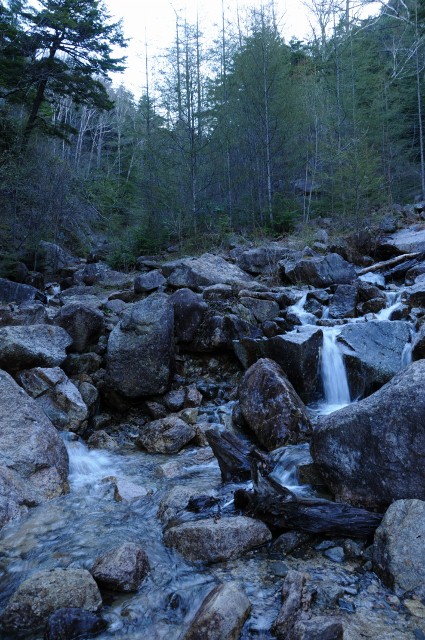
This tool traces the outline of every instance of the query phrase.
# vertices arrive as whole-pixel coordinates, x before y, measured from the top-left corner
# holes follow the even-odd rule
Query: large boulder
[[[58,366],[53,368],[36,368],[18,373],[18,380],[22,386],[49,418],[57,429],[80,432],[87,426],[88,410],[79,390]]]
[[[209,593],[202,603],[182,640],[238,640],[244,623],[251,611],[251,604],[242,588],[236,583],[229,582],[217,586]]]
[[[178,452],[195,437],[195,428],[185,422],[180,418],[174,415],[170,416],[150,422],[142,427],[137,442],[141,446],[151,453],[164,453],[168,454]]]
[[[68,491],[68,455],[64,444],[50,421],[34,400],[27,395],[6,372],[0,370],[0,470],[0,521],[5,522],[21,512],[23,507],[32,506],[45,500],[59,496]]]
[[[188,561],[218,562],[237,557],[254,548],[262,545],[271,540],[272,536],[267,526],[262,522],[243,516],[225,517],[219,519],[208,519],[185,523],[169,528],[164,534],[164,543],[168,546],[175,548]]]
[[[425,502],[421,500],[398,500],[391,505],[385,514],[381,524],[376,531],[374,540],[373,555],[374,570],[388,587],[399,592],[420,590],[423,594],[425,590]]]
[[[44,241],[40,241],[37,251],[37,267],[41,270],[47,273],[52,274],[59,272],[60,270],[78,263],[78,260],[62,247],[54,243]]]
[[[341,284],[337,286],[336,290],[329,303],[329,316],[335,319],[355,317],[356,313],[357,297],[357,289],[354,285]]]
[[[71,303],[63,306],[53,320],[55,324],[65,329],[72,338],[72,350],[78,353],[84,352],[90,344],[99,334],[103,327],[103,314],[98,310],[90,306],[78,303]]]
[[[359,402],[348,406],[322,419],[313,433],[311,447],[313,459],[326,483],[338,499],[356,506],[382,511],[395,500],[413,498],[425,500],[425,433],[423,426],[425,419],[425,395],[423,391],[425,380],[425,360],[420,360],[410,365],[374,394]]]
[[[385,253],[388,255],[394,255],[406,253],[425,252],[425,229],[420,229],[413,227],[407,227],[409,228],[401,229],[393,234],[388,236],[382,241],[380,246],[381,252],[385,249]]]
[[[141,301],[134,304],[129,310],[125,312],[121,321],[113,330],[109,337],[107,351],[106,381],[108,385],[125,396],[132,398],[164,393],[169,384],[174,364],[174,340],[173,336],[174,324],[173,306],[165,294],[154,294]]]
[[[166,281],[160,270],[153,270],[148,272],[137,275],[134,281],[134,292],[137,294],[149,293],[165,285]]]
[[[414,284],[406,288],[402,296],[403,300],[411,307],[425,307],[425,274],[424,274],[417,277]]]
[[[343,354],[352,398],[367,395],[378,389],[392,378],[403,367],[403,352],[410,339],[410,325],[404,321],[371,321],[366,323],[350,324],[343,327],[337,340],[344,345]]]
[[[294,331],[263,341],[263,349],[266,356],[280,365],[296,391],[304,402],[311,402],[318,399],[321,393],[320,358],[320,353],[323,341],[323,334],[321,330],[315,327],[301,327],[298,331]]]
[[[37,324],[47,324],[49,321],[47,310],[45,306],[40,302],[36,302],[32,303],[23,303],[18,306],[13,308],[13,305],[5,305],[0,308],[0,327],[7,326],[25,326]]]
[[[116,591],[129,592],[137,591],[148,573],[150,569],[149,560],[144,550],[139,546],[131,542],[125,542],[118,547],[114,548],[96,559],[91,570],[91,574],[100,585]]]
[[[17,304],[26,303],[31,303],[37,300],[44,301],[45,297],[39,290],[29,285],[21,284],[2,278],[0,278],[0,303],[5,304],[13,302]]]
[[[173,305],[174,310],[175,336],[178,341],[185,343],[189,343],[193,340],[207,310],[209,306],[203,300],[200,294],[196,294],[190,289],[183,287],[170,296],[170,300]]]
[[[270,273],[277,270],[277,263],[287,257],[289,253],[287,243],[282,243],[272,242],[265,245],[248,249],[239,253],[237,260],[237,264],[242,270],[255,275],[266,272]]]
[[[339,254],[333,253],[324,256],[309,258],[304,258],[297,261],[284,261],[280,263],[280,273],[284,283],[297,284],[302,283],[324,288],[334,284],[351,284],[356,278],[356,272],[354,266],[345,260]]]
[[[306,439],[310,432],[311,426],[305,407],[281,368],[277,363],[267,358],[263,358],[254,363],[246,372],[240,383],[238,391],[241,411],[248,426],[255,434],[262,445],[270,451],[284,445],[297,443]]]
[[[3,625],[6,630],[12,632],[23,632],[36,631],[45,625],[50,615],[58,609],[65,607],[79,608],[94,612],[100,609],[102,602],[101,595],[95,581],[87,570],[81,569],[55,569],[40,571],[23,582],[9,600],[2,618]]]
[[[168,280],[168,284],[173,287],[178,288],[186,287],[195,289],[216,284],[227,284],[241,287],[252,281],[252,278],[238,267],[217,256],[208,253],[196,258],[188,258],[163,266],[163,273],[169,273]]]
[[[60,366],[66,357],[66,350],[72,343],[72,339],[66,331],[60,327],[46,325],[19,326],[0,327],[0,368],[13,372],[32,367],[51,367]]]

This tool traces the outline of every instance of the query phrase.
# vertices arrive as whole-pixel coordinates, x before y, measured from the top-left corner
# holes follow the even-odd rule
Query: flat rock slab
[[[102,606],[102,598],[95,581],[87,570],[79,569],[56,569],[38,572],[23,582],[9,600],[2,618],[3,625],[9,631],[34,631],[44,626],[51,614],[58,609],[65,607],[75,607],[95,612]]]
[[[11,326],[0,328],[0,368],[13,372],[38,366],[45,367],[51,367],[60,366],[67,356],[66,350],[72,343],[72,339],[62,327],[41,324],[28,326]]]
[[[216,284],[222,284],[246,286],[248,282],[252,282],[252,278],[238,267],[217,256],[208,253],[196,258],[190,258],[179,261],[163,266],[163,272],[169,272],[168,284],[173,287],[179,288],[184,287],[193,288],[197,288],[209,286]]]
[[[387,237],[383,244],[393,247],[401,253],[406,253],[425,252],[425,229],[405,228],[407,229],[402,229]]]
[[[244,623],[250,613],[251,605],[245,593],[240,586],[235,583],[225,583],[217,586],[207,595],[185,635],[182,640],[238,640]]]
[[[389,508],[375,534],[373,556],[374,571],[379,575],[385,584],[399,593],[418,589],[423,591],[425,587],[425,502],[421,500],[400,500],[393,503]]]
[[[270,531],[264,523],[244,516],[222,518],[216,521],[212,519],[200,520],[185,523],[169,529],[164,533],[164,543],[168,546],[175,548],[187,561],[218,562],[237,557],[254,548],[262,545],[271,540],[272,536]]]

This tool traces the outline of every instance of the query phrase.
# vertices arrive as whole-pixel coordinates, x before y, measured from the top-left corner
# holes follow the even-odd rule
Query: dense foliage
[[[358,21],[350,11],[350,1],[310,0],[320,28],[311,42],[283,41],[272,3],[252,11],[243,23],[238,15],[237,29],[224,19],[212,50],[197,25],[189,25],[177,16],[175,41],[158,64],[162,71],[154,78],[147,76],[148,60],[141,62],[141,80],[147,89],[139,101],[123,87],[112,89],[107,74],[120,68],[123,60],[113,57],[113,46],[124,44],[119,24],[112,24],[101,2],[82,0],[41,0],[34,6],[18,0],[0,3],[0,229],[2,249],[10,254],[33,248],[41,238],[89,247],[93,232],[109,240],[110,259],[121,266],[132,263],[138,253],[154,251],[166,243],[191,239],[197,248],[230,232],[264,228],[281,233],[320,214],[360,227],[369,211],[394,203],[425,197],[425,167],[423,130],[425,6],[424,0],[391,1],[384,5],[379,16]]]

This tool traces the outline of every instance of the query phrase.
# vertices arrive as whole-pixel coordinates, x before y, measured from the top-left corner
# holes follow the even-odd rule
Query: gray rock
[[[413,340],[412,349],[412,358],[414,361],[425,358],[425,322],[420,328],[418,332],[415,336]]]
[[[91,570],[91,573],[95,579],[101,586],[109,588],[115,591],[130,592],[137,591],[150,570],[149,560],[144,550],[139,546],[131,542],[125,542],[118,547],[111,550],[96,559]]]
[[[288,256],[288,248],[286,244],[273,242],[259,247],[255,247],[241,252],[238,257],[237,263],[240,268],[247,272],[255,275],[266,272],[269,273],[276,271],[278,262]]]
[[[371,321],[371,322],[347,325],[342,328],[338,341],[344,345],[343,353],[352,398],[367,395],[376,390],[391,379],[402,367],[402,355],[406,344],[410,339],[410,330],[408,322],[402,321]]]
[[[57,429],[71,431],[79,433],[83,431],[87,425],[88,409],[78,389],[58,366],[53,368],[36,368],[23,371],[18,374],[18,380],[27,393],[31,396],[48,417]]]
[[[140,434],[136,442],[140,446],[144,448],[151,453],[175,453],[179,451],[195,437],[195,428],[176,416],[171,415],[164,418],[148,423],[141,428]]]
[[[321,393],[322,384],[319,364],[320,360],[320,352],[323,340],[323,334],[320,329],[313,327],[302,327],[299,331],[277,336],[262,342],[262,349],[265,356],[275,361],[280,365],[302,400],[307,403],[317,400]]]
[[[344,634],[344,626],[341,620],[339,620],[333,617],[323,616],[314,616],[310,618],[306,616],[301,616],[292,629],[292,634],[290,638],[288,636],[287,640],[343,640]]]
[[[77,264],[78,260],[67,251],[57,244],[40,240],[37,251],[38,265],[38,269],[50,274],[56,273],[64,268]]]
[[[295,261],[284,261],[280,263],[280,273],[284,283],[297,284],[309,284],[318,287],[326,288],[332,284],[351,284],[356,278],[356,274],[354,266],[343,259],[339,254],[333,253],[323,256]]]
[[[163,398],[165,405],[169,411],[174,412],[180,411],[183,407],[185,399],[185,392],[183,388],[179,390],[173,390],[168,392]]]
[[[104,631],[107,627],[107,622],[98,615],[83,609],[75,608],[62,608],[57,610],[49,617],[45,630],[44,640],[74,640],[80,638],[92,638]]]
[[[425,307],[425,274],[417,278],[415,283],[411,286],[406,288],[402,296],[404,301],[408,304],[410,308],[417,307]]]
[[[238,640],[243,626],[251,610],[251,605],[245,593],[238,584],[230,582],[216,586],[206,597],[192,621],[188,630],[183,636],[183,640]]]
[[[0,367],[11,372],[39,366],[50,367],[60,366],[66,357],[66,349],[72,344],[72,339],[65,330],[60,327],[45,325],[32,325],[30,326],[13,326],[0,328]]]
[[[410,227],[400,230],[390,236],[386,237],[382,243],[385,247],[387,251],[393,250],[394,255],[401,253],[425,252],[425,229],[417,229]]]
[[[173,338],[174,318],[173,308],[166,294],[153,294],[142,301],[135,303],[129,310],[125,312],[121,321],[113,330],[109,337],[107,352],[106,381],[108,385],[125,396],[133,398],[143,396],[164,393],[169,384],[174,364],[174,342]]]
[[[193,494],[193,489],[183,486],[175,486],[170,491],[162,500],[160,503],[157,514],[158,519],[165,525],[172,520],[183,510],[184,510]]]
[[[63,363],[62,368],[68,376],[79,376],[82,374],[92,374],[98,371],[102,365],[102,357],[96,353],[92,352],[82,354],[69,354]]]
[[[0,303],[5,304],[13,302],[17,304],[26,303],[31,303],[37,300],[45,301],[45,296],[37,289],[29,285],[21,284],[2,278],[0,278]]]
[[[265,523],[243,516],[225,517],[218,520],[213,519],[199,520],[192,522],[187,522],[171,528],[164,533],[164,543],[168,546],[175,548],[188,561],[218,562],[237,557],[254,548],[262,545],[270,541],[272,537],[270,532]]]
[[[88,571],[81,569],[56,569],[40,571],[23,582],[9,600],[3,615],[2,621],[6,629],[12,632],[35,631],[44,626],[50,616],[54,611],[63,607],[72,607],[81,608],[95,613],[102,606],[102,598],[96,583]]]
[[[33,506],[38,503],[61,495],[68,490],[68,457],[65,446],[51,422],[33,400],[16,383],[6,372],[0,370],[0,466],[2,473],[0,484],[0,494],[3,499],[0,518],[4,523],[20,510],[22,506]]]
[[[118,444],[108,433],[103,430],[99,430],[91,435],[87,442],[89,448],[97,448],[110,450],[114,450],[118,448]]]
[[[238,390],[241,412],[248,426],[256,435],[258,439],[269,451],[287,444],[293,444],[304,440],[310,433],[311,425],[304,405],[278,364],[269,359],[260,359],[248,369],[241,381]]]
[[[19,306],[14,308],[9,305],[0,308],[0,327],[5,326],[26,326],[36,324],[48,324],[48,314],[45,306],[39,302],[34,303],[24,303]]]
[[[342,284],[337,286],[336,290],[329,303],[329,316],[334,319],[345,318],[352,318],[356,316],[357,294],[357,287],[350,285],[344,285]]]
[[[425,502],[421,500],[398,500],[389,507],[380,525],[375,534],[373,550],[373,564],[374,570],[386,585],[398,593],[402,592],[419,590],[423,592],[425,585]]]
[[[103,314],[92,307],[77,303],[70,303],[62,307],[54,319],[54,324],[60,326],[65,329],[72,338],[72,350],[78,353],[84,352],[91,343],[97,338],[103,327]]]
[[[422,426],[425,420],[425,396],[423,392],[425,381],[425,360],[419,360],[401,372],[377,392],[365,399],[342,409],[321,420],[313,433],[311,444],[312,457],[326,483],[338,499],[354,505],[380,511],[384,509],[395,500],[409,498],[425,499],[425,435]]]
[[[188,343],[192,342],[207,310],[208,306],[203,300],[200,294],[196,294],[190,289],[186,288],[182,288],[170,296],[170,300],[173,305],[174,310],[175,334],[176,339],[184,343]]]
[[[77,281],[84,282],[85,284],[90,286],[96,284],[100,285],[103,289],[108,289],[132,287],[134,279],[134,274],[118,272],[112,269],[104,263],[99,262],[94,264],[87,264],[76,278]]]
[[[180,288],[185,287],[197,289],[201,287],[217,284],[227,284],[241,287],[252,281],[252,278],[238,267],[217,256],[208,253],[196,258],[189,258],[178,261],[169,266],[168,270],[170,274],[168,278],[168,284],[173,287]],[[164,274],[167,269],[167,265],[163,265]]]
[[[158,289],[164,285],[166,281],[160,270],[154,270],[148,272],[137,275],[134,281],[134,290],[136,294],[143,293],[147,293]]]
[[[256,320],[261,323],[274,318],[279,314],[280,309],[279,305],[276,301],[263,299],[259,299],[251,297],[241,297],[240,300],[242,304],[252,312]]]

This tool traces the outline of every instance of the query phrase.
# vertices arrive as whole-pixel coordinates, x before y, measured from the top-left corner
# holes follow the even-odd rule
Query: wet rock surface
[[[149,560],[143,548],[131,542],[127,542],[113,549],[96,559],[91,570],[91,574],[99,585],[116,591],[129,592],[137,591],[148,573],[150,569]]]
[[[305,440],[311,429],[310,421],[307,415],[305,407],[278,364],[269,359],[260,359],[246,372],[239,386],[238,393],[242,415],[263,446],[270,451],[286,444],[292,444]]]
[[[406,498],[424,499],[425,475],[425,442],[422,426],[425,414],[425,399],[423,393],[423,386],[425,378],[425,361],[421,360],[412,364],[374,394],[323,419],[313,433],[311,449],[313,458],[329,487],[340,500],[374,510],[383,510],[395,500]]]
[[[188,560],[194,562],[219,562],[231,558],[238,557],[249,550],[262,545],[271,540],[271,534],[268,528],[262,522],[241,516],[228,518],[201,520],[176,526],[169,529],[164,533],[164,541],[166,545],[174,548]]]
[[[55,569],[51,571],[41,571],[24,581],[10,599],[1,620],[6,631],[23,631],[36,630],[44,626],[51,614],[58,609],[65,607],[74,607],[93,612],[98,611],[102,604],[102,599],[98,587],[88,571],[79,569]]]

